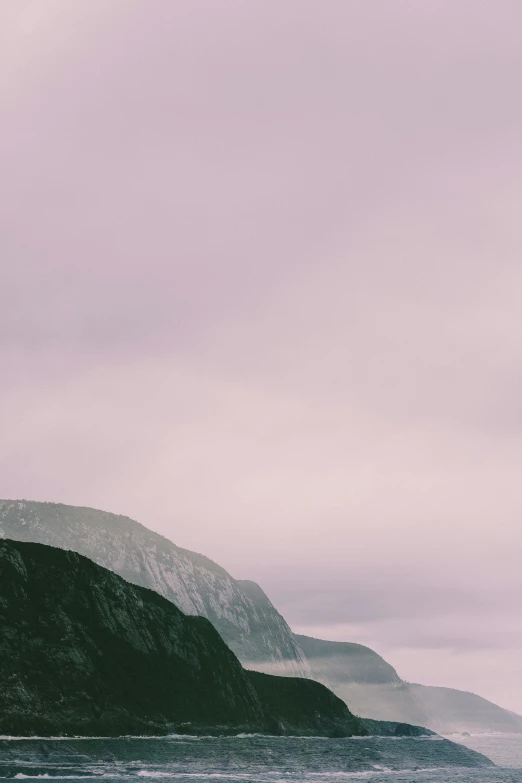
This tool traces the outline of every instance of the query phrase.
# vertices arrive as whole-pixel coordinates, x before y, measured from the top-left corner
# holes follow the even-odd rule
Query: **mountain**
[[[315,679],[328,687],[362,718],[423,726],[442,733],[458,731],[522,731],[522,719],[477,696],[452,689],[436,689],[404,682],[390,664],[370,649],[359,644],[330,642],[295,635],[259,586],[255,582],[235,580],[221,567],[206,557],[181,548],[129,518],[96,510],[59,504],[18,501],[0,501],[0,536],[22,541],[33,541],[80,553],[132,583],[153,590],[166,598],[188,615],[201,615],[211,621],[228,645],[247,668],[271,674]]]
[[[42,735],[65,734],[98,735],[189,733],[230,733],[249,732],[333,736],[367,735],[368,731],[336,696],[319,683],[298,678],[286,678],[245,671],[208,619],[185,615],[169,601],[153,591],[129,583],[77,553],[34,543],[6,540],[0,541],[0,656],[1,735]]]
[[[332,737],[363,736],[369,733],[379,734],[379,725],[372,726],[371,732],[360,719],[349,712],[346,704],[324,685],[312,680],[269,675],[251,670],[247,674],[266,712],[271,716],[282,716],[281,733],[294,735],[313,734]]]
[[[230,727],[264,724],[264,715],[258,698],[239,663],[209,622],[200,617],[188,617],[157,593],[128,584],[115,574],[76,554],[37,544],[0,541],[0,618],[2,623],[0,685],[1,705],[0,734],[55,734],[60,732],[90,734],[150,733],[151,729],[161,732],[180,723]]]
[[[512,716],[514,720],[516,725],[519,727],[521,732],[522,732],[522,715],[520,715],[514,712],[508,710],[508,713]]]
[[[407,683],[402,680],[393,667],[371,649],[358,644],[320,640],[298,635],[297,640],[307,657],[314,678],[323,683],[347,703],[354,712],[363,718],[377,719],[381,721],[399,721],[426,727],[436,732],[446,734],[457,732],[488,732],[492,731],[522,733],[522,718],[474,694],[452,689]]]
[[[379,655],[369,648],[356,643],[327,641],[296,634],[296,638],[306,656],[317,679],[329,679],[337,685],[348,683],[377,684],[401,684],[401,680],[395,669]]]
[[[321,640],[299,635],[295,637],[306,655],[314,678],[323,683],[347,703],[354,712],[362,717],[386,721],[398,721],[431,728],[432,720],[421,700],[416,697],[407,683],[403,682],[393,667],[370,648],[354,643]]]
[[[446,734],[465,732],[473,733],[490,732],[522,733],[522,717],[502,708],[495,704],[473,693],[450,688],[410,684],[409,688],[414,695],[425,707],[427,712],[431,715],[430,728]]]
[[[287,623],[260,589],[252,583],[235,581],[224,569],[205,556],[181,548],[129,518],[92,509],[59,504],[21,501],[0,501],[0,537],[41,543],[77,552],[120,575],[128,582],[152,589],[173,603],[186,614],[203,616],[210,620],[239,659],[249,668],[287,676],[311,677],[309,666]]]

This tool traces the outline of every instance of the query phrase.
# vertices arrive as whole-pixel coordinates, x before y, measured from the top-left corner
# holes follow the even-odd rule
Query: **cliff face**
[[[18,501],[0,501],[0,537],[41,543],[77,552],[120,575],[128,582],[152,589],[173,603],[186,614],[203,616],[209,619],[241,661],[250,668],[288,676],[310,677],[310,670],[305,657],[287,624],[258,587],[262,600],[251,587],[252,583],[242,583],[235,580],[221,567],[206,557],[178,547],[168,540],[129,518],[96,510],[59,504]]]
[[[248,645],[243,644],[244,655],[240,658],[246,668],[262,671],[269,674],[286,674],[293,677],[300,676],[311,678],[312,676],[308,661],[297,640],[284,618],[275,608],[268,597],[257,583],[247,580],[237,580],[236,583],[255,611],[250,614]],[[280,665],[282,652],[284,666]],[[245,657],[246,653],[250,655],[250,660]]]
[[[336,697],[320,686],[302,679],[281,680],[286,697],[275,705],[256,685],[255,673],[247,673],[206,618],[186,616],[170,602],[153,591],[127,583],[122,578],[75,553],[38,544],[5,540],[0,541],[0,654],[2,662],[0,669],[0,735],[51,735],[60,733],[90,735],[260,732],[276,734],[337,732],[367,734],[364,727],[341,702],[344,711],[340,715]],[[257,674],[275,682],[271,689],[278,690],[280,678]],[[304,707],[302,719],[293,702]],[[322,691],[310,693],[310,686]]]
[[[189,721],[196,730],[220,725],[231,731],[234,727],[264,725],[265,716],[257,696],[239,662],[207,619],[187,616],[155,592],[134,586],[78,554],[36,544],[0,541],[0,619],[2,630],[0,641],[0,693],[2,701],[0,734],[54,733],[113,734],[174,730]]]

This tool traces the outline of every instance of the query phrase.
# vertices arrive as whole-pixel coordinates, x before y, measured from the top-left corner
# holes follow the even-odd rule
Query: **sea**
[[[0,738],[0,779],[48,779],[82,781],[101,778],[108,783],[123,781],[130,783],[152,779],[182,783],[340,783],[359,780],[377,783],[522,783],[522,735],[484,734],[443,738],[349,738],[345,739],[251,736],[225,737],[189,737],[185,736],[100,738]],[[489,765],[472,751],[485,755],[493,764]],[[462,748],[456,748],[451,742],[457,742]]]

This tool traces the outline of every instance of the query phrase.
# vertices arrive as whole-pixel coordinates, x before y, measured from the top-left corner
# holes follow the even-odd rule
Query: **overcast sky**
[[[468,688],[522,713],[522,479],[522,100],[521,0],[0,0],[1,175],[0,386],[0,497],[60,501],[125,513],[186,547],[205,553],[240,577],[258,580],[297,631],[373,645],[409,680]]]

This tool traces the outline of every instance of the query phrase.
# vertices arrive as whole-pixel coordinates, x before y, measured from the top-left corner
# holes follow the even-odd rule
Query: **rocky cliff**
[[[131,583],[150,588],[166,598],[187,614],[200,615],[209,619],[241,661],[250,668],[281,675],[311,677],[308,664],[288,625],[260,589],[256,592],[251,583],[242,583],[235,580],[221,567],[204,556],[181,548],[129,518],[92,509],[59,504],[19,501],[0,501],[0,537],[23,541],[32,541],[78,552],[118,574]]]
[[[0,670],[0,735],[36,735],[71,734],[93,735],[260,732],[278,734],[366,735],[368,731],[339,698],[317,683],[298,678],[282,678],[245,671],[208,619],[184,615],[175,605],[153,591],[127,583],[121,577],[75,553],[39,544],[4,540],[0,542],[0,652],[2,663]]]

